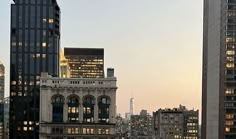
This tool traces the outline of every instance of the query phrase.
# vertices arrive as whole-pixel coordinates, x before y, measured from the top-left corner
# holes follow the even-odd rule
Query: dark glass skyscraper
[[[73,78],[81,78],[79,77],[88,78],[98,78],[96,77],[103,78],[104,76],[104,49],[100,48],[64,48],[64,54],[66,58],[70,68],[70,76]]]
[[[11,36],[10,69],[10,132],[10,139],[39,139],[39,95],[40,91],[39,88],[40,72],[47,72],[53,76],[58,76],[59,72],[59,58],[60,36],[60,9],[56,0],[12,0],[15,2],[11,6]]]

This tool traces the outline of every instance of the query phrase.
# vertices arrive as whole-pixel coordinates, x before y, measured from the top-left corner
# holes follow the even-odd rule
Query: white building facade
[[[115,130],[116,100],[116,92],[117,88],[116,83],[116,77],[98,78],[65,78],[51,77],[46,73],[42,73],[41,77],[40,86],[40,139],[111,139],[115,137]]]

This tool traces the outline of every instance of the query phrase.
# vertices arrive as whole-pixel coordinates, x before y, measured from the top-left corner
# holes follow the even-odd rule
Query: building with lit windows
[[[70,74],[71,78],[98,78],[96,77],[103,78],[104,76],[104,49],[100,48],[64,48],[64,55],[68,62],[70,69]]]
[[[132,114],[130,118],[129,125],[130,126],[129,133],[129,139],[152,139],[153,137],[153,131],[152,126],[153,122],[152,121],[152,116],[146,112],[148,111],[146,110],[142,110],[139,115],[134,115]]]
[[[154,125],[153,126],[154,136],[158,138],[165,139],[199,139],[199,129],[198,119],[199,119],[198,115],[199,111],[197,110],[187,110],[183,105],[182,107],[181,104],[179,108],[167,109],[160,109],[158,110],[159,111],[153,112],[153,121]]]
[[[235,108],[236,104],[236,61],[236,57],[235,53],[236,47],[236,0],[204,0],[204,12],[203,35],[203,57],[202,80],[202,114],[201,139],[236,139],[236,112]]]
[[[10,127],[9,127],[11,139],[39,139],[39,96],[40,72],[47,72],[53,76],[59,76],[59,57],[60,35],[60,9],[56,0],[13,0],[11,7],[11,24],[10,35],[11,33],[10,42]]]
[[[121,116],[119,113],[116,117],[116,125],[115,130],[116,134],[116,138],[120,139],[124,138],[128,138],[129,126],[129,120],[124,119],[126,118],[121,117]]]
[[[116,83],[116,77],[96,78],[64,78],[52,77],[46,73],[42,73],[40,87],[40,127],[40,139],[66,139],[113,139],[115,136],[115,126],[116,122],[115,118],[116,114],[116,92],[117,88]]]
[[[4,92],[5,86],[4,88],[5,84],[4,82],[5,80],[5,69],[4,65],[0,62],[0,139],[4,139],[4,94],[5,90]]]
[[[4,136],[4,94],[5,90],[4,92],[5,88],[5,68],[3,64],[3,63],[0,62],[0,139],[5,139]]]
[[[5,91],[4,92],[5,86],[5,68],[3,64],[3,63],[0,62],[0,102],[4,100],[4,93]]]
[[[3,104],[4,104],[3,108],[4,114],[3,120],[4,119],[3,121],[5,122],[3,122],[4,126],[3,127],[4,137],[2,138],[7,139],[9,139],[9,111],[10,101],[9,97],[5,98],[4,99]]]

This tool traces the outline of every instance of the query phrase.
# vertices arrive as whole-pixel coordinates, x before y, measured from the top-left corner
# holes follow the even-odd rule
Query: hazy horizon
[[[179,0],[175,1],[161,0],[150,0],[146,1],[140,0],[115,0],[111,1],[107,0],[92,1],[74,0],[67,1],[57,0],[61,9],[61,47],[105,48],[105,67],[114,67],[116,76],[118,81],[117,100],[117,113],[124,113],[129,111],[129,100],[131,96],[134,97],[134,107],[135,113],[139,113],[141,109],[147,109],[150,113],[161,108],[168,108],[178,107],[180,103],[190,109],[194,108],[200,110],[201,106],[202,46],[202,31],[203,1],[195,0]],[[6,94],[9,95],[9,68],[10,46],[10,5],[12,2],[8,0],[0,0],[0,18],[2,19],[0,23],[0,39],[2,50],[0,53],[0,60],[4,63],[6,71]]]

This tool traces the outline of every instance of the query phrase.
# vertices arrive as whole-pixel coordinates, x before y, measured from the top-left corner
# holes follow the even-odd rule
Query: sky
[[[134,97],[134,112],[139,113],[141,109],[145,109],[151,113],[161,108],[169,108],[178,107],[180,103],[190,109],[197,109],[201,110],[201,83],[202,61],[202,30],[203,0],[57,0],[61,9],[61,47],[101,48],[105,48],[105,67],[111,67],[115,68],[115,75],[117,78],[118,91],[117,89],[117,113],[123,114],[129,111],[129,98]],[[10,8],[11,0],[0,0],[0,59],[4,64],[6,68],[6,97],[9,93],[9,61],[10,53]]]

